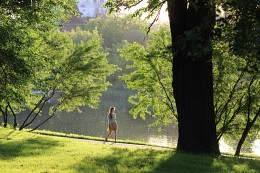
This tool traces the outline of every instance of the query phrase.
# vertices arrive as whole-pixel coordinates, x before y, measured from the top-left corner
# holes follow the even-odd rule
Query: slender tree
[[[30,125],[39,117],[44,106],[46,106],[49,100],[55,96],[55,98],[49,112],[50,116],[45,120],[32,129],[34,130],[46,122],[58,112],[63,110],[69,112],[86,105],[92,108],[97,108],[102,92],[106,90],[110,83],[106,81],[106,78],[113,73],[117,69],[115,65],[108,64],[106,57],[106,53],[103,52],[101,48],[101,38],[96,31],[92,32],[84,31],[85,42],[74,43],[71,37],[71,35],[77,36],[77,33],[69,33],[71,32],[62,33],[56,30],[55,32],[47,34],[45,40],[37,43],[41,45],[41,49],[37,49],[40,53],[39,62],[42,63],[35,68],[35,76],[31,82],[32,89],[35,88],[41,92],[41,95],[36,96],[31,93],[31,97],[35,98],[34,101],[28,100],[27,105],[31,110],[22,123],[19,129],[19,131]]]

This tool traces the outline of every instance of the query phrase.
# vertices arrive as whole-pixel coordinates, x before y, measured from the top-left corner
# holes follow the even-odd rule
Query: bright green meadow
[[[170,173],[178,172],[181,173],[192,173],[196,172],[203,173],[225,172],[244,173],[255,173],[260,172],[260,159],[252,159],[218,156],[194,155],[181,153],[171,150],[167,151],[161,150],[144,149],[134,148],[126,148],[122,146],[118,146],[100,143],[84,142],[86,141],[60,137],[41,135],[36,133],[22,132],[10,129],[0,128],[0,158],[1,172],[10,173],[96,173],[94,172],[111,173],[130,172],[137,173],[141,172]]]

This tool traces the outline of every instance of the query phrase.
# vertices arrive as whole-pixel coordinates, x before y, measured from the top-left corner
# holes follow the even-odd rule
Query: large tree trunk
[[[173,85],[178,115],[178,125],[179,135],[177,147],[177,150],[187,152],[209,153],[220,154],[216,133],[215,117],[213,103],[213,85],[212,62],[211,32],[214,22],[214,18],[213,14],[214,10],[207,6],[203,0],[198,0],[196,7],[192,6],[187,7],[187,2],[183,0],[168,0],[168,7],[173,47]]]

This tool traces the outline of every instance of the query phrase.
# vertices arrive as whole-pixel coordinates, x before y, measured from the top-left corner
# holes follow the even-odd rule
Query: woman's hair
[[[110,118],[112,119],[112,110],[116,111],[115,110],[115,107],[110,107],[109,109],[109,113],[108,113]]]

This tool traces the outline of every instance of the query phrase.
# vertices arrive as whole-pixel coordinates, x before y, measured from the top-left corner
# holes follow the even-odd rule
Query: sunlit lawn
[[[220,156],[216,157],[191,155],[169,151],[162,151],[146,149],[128,148],[118,147],[111,145],[107,145],[87,142],[57,137],[44,136],[33,133],[15,131],[11,129],[6,129],[0,128],[0,172],[7,173],[55,173],[60,172],[64,173],[81,172],[83,173],[104,172],[116,173],[121,172],[162,172],[160,173],[175,172],[188,173],[198,172],[202,173],[207,172],[260,172],[260,161],[258,160],[233,158]]]

